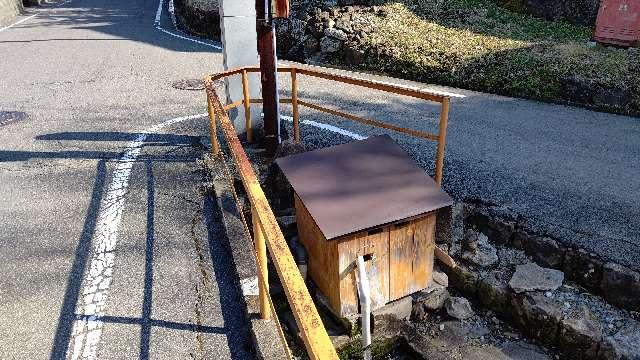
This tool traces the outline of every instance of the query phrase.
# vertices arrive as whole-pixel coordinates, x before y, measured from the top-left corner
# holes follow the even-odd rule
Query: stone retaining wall
[[[209,39],[220,40],[220,27],[219,4],[218,0],[174,0],[175,14],[178,25],[189,32]]]
[[[562,353],[566,359],[637,359],[640,351],[640,275],[635,271],[601,259],[583,250],[566,246],[557,239],[530,232],[523,219],[506,215],[505,209],[483,204],[465,203],[454,206],[450,214],[439,219],[439,227],[447,227],[447,231],[439,233],[439,240],[460,265],[454,269],[446,269],[450,284],[466,296],[477,301],[503,319],[517,326],[530,336]]]
[[[7,23],[15,16],[22,12],[23,10],[22,0],[0,0],[0,25]]]
[[[541,234],[537,234],[530,231],[523,222],[513,218],[497,216],[493,214],[490,207],[479,206],[471,213],[468,222],[480,231],[484,233],[495,243],[523,250],[537,262],[547,267],[562,270],[568,279],[578,283],[590,292],[604,297],[607,301],[619,307],[634,311],[640,311],[640,273],[621,265],[603,260],[596,255],[580,249],[564,245],[560,240]]]

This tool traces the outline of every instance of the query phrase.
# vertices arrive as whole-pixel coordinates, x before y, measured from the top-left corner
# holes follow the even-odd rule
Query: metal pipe
[[[437,184],[441,186],[442,184],[444,161],[445,146],[445,142],[448,122],[449,110],[449,106],[450,102],[449,98],[443,98],[441,105],[441,109],[439,127],[438,141],[436,155],[436,169],[435,180]]]
[[[266,241],[257,211],[259,211],[253,206],[251,207],[254,238],[254,244],[256,251],[256,255],[258,267],[259,296],[261,319],[266,320],[271,319],[271,312],[269,306],[268,272]]]
[[[250,102],[249,87],[247,71],[243,69],[242,73],[243,95],[244,110],[245,116],[245,125],[247,140],[248,144],[253,142],[253,136],[251,116]]]
[[[358,276],[358,291],[360,302],[362,321],[362,340],[364,359],[369,360],[371,359],[371,348],[370,350],[371,340],[370,321],[371,305],[370,290],[363,256],[358,256],[357,260]]]
[[[298,84],[296,70],[294,67],[291,72],[291,95],[292,93],[291,102],[293,110],[293,119],[294,141],[298,144],[300,141],[299,114],[298,103]]]
[[[217,130],[215,110],[212,105],[211,100],[207,92],[207,107],[209,119],[210,127],[211,151],[213,155],[217,155],[219,151],[219,145],[217,139]]]

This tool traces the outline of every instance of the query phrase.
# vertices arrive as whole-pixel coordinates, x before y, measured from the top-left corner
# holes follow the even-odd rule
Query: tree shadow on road
[[[38,13],[37,22],[33,21],[23,23],[13,27],[24,29],[50,27],[55,27],[65,31],[76,29],[88,30],[107,35],[107,37],[86,38],[52,37],[45,39],[20,39],[19,42],[66,41],[110,41],[127,40],[148,44],[178,52],[206,52],[219,53],[218,44],[212,41],[185,34],[175,28],[169,16],[166,0],[150,1],[124,1],[120,2],[92,0],[84,0],[82,1],[72,1],[57,7],[53,7]],[[159,24],[154,22],[159,1],[163,1],[164,5]],[[0,41],[0,43],[14,43],[19,41]],[[197,41],[187,41],[184,37],[192,38]],[[156,29],[156,25],[165,30]]]

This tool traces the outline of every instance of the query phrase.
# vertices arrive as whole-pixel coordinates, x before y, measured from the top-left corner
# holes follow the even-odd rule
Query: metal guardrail
[[[217,139],[217,126],[218,122],[227,142],[234,162],[239,172],[251,205],[254,241],[259,273],[258,277],[260,306],[262,319],[271,319],[274,307],[269,294],[267,264],[267,249],[270,253],[272,261],[283,286],[284,291],[303,339],[308,354],[311,359],[339,359],[325,329],[302,277],[252,167],[226,111],[242,105],[245,111],[245,118],[248,143],[253,141],[250,107],[252,103],[261,103],[262,99],[251,99],[249,95],[248,74],[261,71],[258,67],[243,67],[207,76],[204,80],[207,97],[211,136],[212,152],[215,156],[221,151]],[[303,106],[361,123],[390,130],[433,141],[437,141],[435,181],[441,185],[443,173],[444,151],[450,99],[449,96],[397,85],[346,76],[304,67],[278,67],[278,72],[290,73],[291,79],[291,98],[279,100],[292,105],[293,117],[294,141],[300,142],[299,106]],[[304,75],[363,87],[400,95],[436,102],[441,104],[438,134],[432,134],[418,130],[409,129],[375,120],[365,118],[298,99],[298,75]],[[226,105],[222,104],[214,88],[214,81],[240,74],[243,85],[243,99]],[[451,259],[436,247],[436,256],[450,266],[455,266]],[[282,331],[279,332],[287,352],[288,348]]]

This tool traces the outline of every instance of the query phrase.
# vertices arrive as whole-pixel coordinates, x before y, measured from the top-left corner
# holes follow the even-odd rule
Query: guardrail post
[[[252,217],[254,240],[254,245],[256,249],[256,255],[258,266],[258,281],[259,291],[260,311],[262,319],[267,320],[271,318],[271,311],[268,298],[269,296],[267,253],[265,238],[260,222],[259,218],[257,215],[256,208],[252,206]]]
[[[292,100],[293,119],[294,141],[298,144],[300,141],[299,115],[298,100],[298,88],[297,75],[296,68],[292,68],[291,72]]]
[[[250,105],[250,101],[248,79],[248,75],[246,69],[242,71],[243,99],[245,116],[245,126],[247,137],[247,143],[253,143],[252,125]]]
[[[210,127],[211,147],[211,151],[213,155],[218,154],[219,150],[219,145],[217,139],[217,131],[216,118],[215,111],[212,105],[211,100],[207,93],[207,108],[209,117]]]
[[[444,157],[445,147],[445,141],[447,129],[449,110],[450,99],[446,96],[442,101],[441,107],[439,127],[438,141],[436,157],[436,167],[435,180],[438,185],[441,185],[443,176]]]

